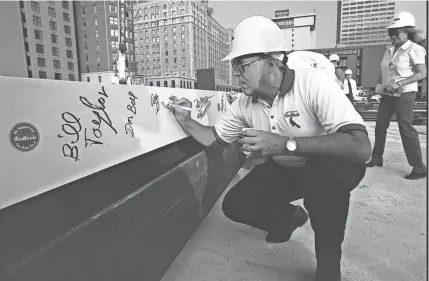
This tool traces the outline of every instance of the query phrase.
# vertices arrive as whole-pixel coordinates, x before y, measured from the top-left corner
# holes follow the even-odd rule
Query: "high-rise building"
[[[198,69],[214,68],[216,89],[221,90],[229,90],[238,84],[237,78],[232,75],[229,62],[219,61],[230,52],[231,31],[222,27],[212,16],[213,10],[208,5],[208,1],[178,0],[180,1],[138,1],[134,8],[135,51],[136,55],[137,73],[146,76],[146,85],[153,86],[191,88],[196,88],[196,73]]]
[[[134,64],[135,60],[134,47],[134,29],[132,13],[133,2],[121,0],[122,1],[74,1],[78,49],[79,55],[79,64],[82,81],[110,83],[115,71],[115,66],[114,61],[119,47],[120,39],[120,27],[124,24],[124,36],[127,49],[126,53],[130,72],[134,72]],[[121,8],[124,8],[124,15],[120,17]]]
[[[338,2],[338,14],[339,12],[337,27],[337,44],[344,46],[353,46],[379,44],[389,44],[391,41],[388,35],[386,28],[391,22],[395,13],[395,1],[383,0],[360,1],[358,0],[343,0]]]
[[[46,79],[67,80],[78,80],[78,69],[74,21],[73,12],[73,6],[71,1],[0,1],[0,28],[1,46],[2,50],[0,53],[0,71],[1,75],[10,76]]]
[[[275,17],[271,19],[279,26],[284,36],[286,45],[286,51],[297,50],[301,50],[312,49],[316,48],[316,13],[314,12],[307,13],[301,14],[289,15],[289,10],[280,10],[275,12]]]

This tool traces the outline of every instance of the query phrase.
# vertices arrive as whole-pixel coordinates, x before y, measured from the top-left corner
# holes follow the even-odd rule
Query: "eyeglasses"
[[[245,70],[245,66],[248,66],[253,63],[256,62],[268,59],[271,57],[264,57],[253,61],[239,64],[237,61],[232,61],[232,66],[234,70],[235,71],[240,74],[243,74]]]
[[[397,36],[402,32],[395,30],[391,30],[393,31],[389,31],[388,34],[390,37]]]

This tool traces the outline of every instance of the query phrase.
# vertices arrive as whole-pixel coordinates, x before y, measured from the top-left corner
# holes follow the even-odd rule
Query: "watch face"
[[[288,141],[286,146],[289,151],[293,151],[296,150],[296,143],[293,141]]]

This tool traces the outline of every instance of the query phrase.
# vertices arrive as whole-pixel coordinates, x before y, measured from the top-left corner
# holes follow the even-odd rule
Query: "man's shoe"
[[[374,162],[372,159],[370,162],[366,164],[366,167],[371,167],[369,168],[376,166],[382,167],[383,166],[383,162]]]
[[[427,172],[416,172],[414,171],[409,174],[410,175],[405,176],[405,179],[412,180],[420,179],[421,178],[425,178],[427,176]]]
[[[308,216],[307,212],[301,207],[296,205],[297,209],[297,210],[292,220],[290,225],[285,225],[274,231],[269,233],[266,237],[266,242],[271,243],[280,243],[287,242],[290,238],[292,234],[298,227],[302,227],[307,221],[309,217]]]

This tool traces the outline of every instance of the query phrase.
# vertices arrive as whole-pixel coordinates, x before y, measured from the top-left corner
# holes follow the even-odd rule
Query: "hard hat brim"
[[[229,61],[233,59],[242,55],[244,55],[237,52],[232,52],[234,51],[230,52],[227,56],[220,60],[223,61]]]
[[[415,27],[415,25],[406,25],[399,23],[395,23],[390,25],[386,28],[389,29],[401,28],[406,27]]]

